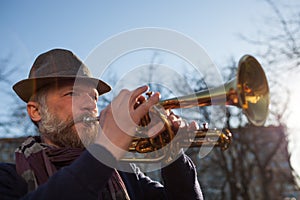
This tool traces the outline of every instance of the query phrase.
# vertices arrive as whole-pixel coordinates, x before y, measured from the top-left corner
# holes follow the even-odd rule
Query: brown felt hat
[[[31,96],[37,91],[43,87],[47,85],[57,83],[57,81],[64,80],[74,79],[79,80],[83,79],[84,80],[93,82],[100,95],[110,91],[111,87],[107,84],[99,79],[93,78],[87,66],[78,58],[71,51],[62,49],[53,49],[38,56],[35,61],[30,71],[28,78],[20,81],[16,83],[13,87],[14,90],[17,94],[23,101],[28,102]]]

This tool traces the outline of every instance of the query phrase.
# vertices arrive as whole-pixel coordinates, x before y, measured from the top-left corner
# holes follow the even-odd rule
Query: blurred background
[[[210,108],[199,108],[196,120],[200,122],[209,122],[209,126],[218,128],[226,126],[233,132],[233,144],[225,151],[216,148],[204,156],[199,154],[199,150],[190,148],[187,152],[197,165],[199,179],[206,199],[299,199],[300,147],[300,128],[298,100],[300,96],[299,80],[300,76],[300,3],[296,0],[233,0],[189,1],[184,3],[180,1],[98,1],[94,0],[88,1],[68,0],[36,1],[32,0],[22,1],[0,1],[0,23],[1,27],[0,38],[1,45],[0,56],[0,83],[1,87],[0,122],[0,161],[13,162],[15,147],[27,136],[37,133],[26,114],[26,106],[14,93],[11,88],[14,83],[27,77],[30,68],[35,58],[41,53],[54,48],[63,48],[70,49],[83,60],[101,43],[115,35],[135,28],[155,27],[177,31],[194,40],[203,48],[222,74],[222,78],[225,83],[236,76],[237,63],[242,55],[250,54],[256,57],[262,65],[268,78],[270,90],[270,112],[266,124],[262,127],[251,126],[240,109],[226,107],[226,116],[214,116],[213,122],[210,117],[211,112]],[[114,63],[106,73],[105,80],[114,87],[122,76],[132,70],[132,66],[146,65],[148,70],[138,76],[144,83],[152,83],[155,77],[159,79],[171,77],[161,77],[154,71],[157,65],[165,65],[179,71],[194,91],[205,89],[204,77],[197,75],[192,67],[180,58],[158,50],[133,54]],[[171,93],[158,85],[151,85],[151,89],[160,91],[163,97],[169,97]],[[103,107],[109,103],[112,97],[108,95],[100,99],[99,106]],[[154,171],[151,175],[159,179],[159,174]],[[180,88],[180,82],[174,80],[174,85]],[[188,114],[183,116],[190,120],[193,115]]]

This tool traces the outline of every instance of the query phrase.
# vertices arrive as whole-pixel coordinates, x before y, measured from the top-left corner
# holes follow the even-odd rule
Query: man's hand
[[[103,146],[114,155],[117,160],[121,158],[128,149],[129,146],[136,131],[136,127],[137,127],[141,119],[148,113],[150,108],[154,105],[158,103],[159,99],[159,93],[154,93],[148,100],[141,103],[140,100],[142,94],[148,90],[148,86],[143,86],[131,91],[123,89],[114,99],[100,114],[100,128],[99,133],[96,139],[95,143],[99,144]],[[136,109],[137,102],[140,104]]]

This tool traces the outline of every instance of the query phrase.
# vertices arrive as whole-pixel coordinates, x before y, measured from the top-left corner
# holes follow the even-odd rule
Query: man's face
[[[41,134],[49,140],[55,145],[62,147],[82,147],[91,143],[97,134],[98,124],[94,123],[87,124],[82,122],[83,116],[97,116],[98,112],[97,102],[99,94],[93,85],[87,82],[80,83],[74,86],[73,82],[63,82],[55,86],[49,88],[46,95],[46,109],[41,107],[41,123],[39,123]]]

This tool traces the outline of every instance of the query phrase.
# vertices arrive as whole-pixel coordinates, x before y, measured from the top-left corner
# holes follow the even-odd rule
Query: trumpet
[[[266,76],[263,69],[258,61],[252,55],[245,55],[239,60],[236,78],[218,87],[208,90],[199,91],[194,94],[163,100],[159,102],[157,107],[161,107],[167,110],[172,109],[198,107],[217,105],[235,106],[241,108],[250,123],[256,126],[262,126],[265,122],[267,118],[269,110],[269,88]],[[171,144],[181,148],[208,146],[219,146],[222,150],[226,150],[232,141],[232,135],[228,129],[222,131],[214,129],[210,130],[206,124],[199,130],[191,132],[187,132],[185,136],[179,136],[180,138],[174,144],[172,141],[176,135],[173,131],[171,126],[166,116],[158,108],[156,112],[164,122],[166,131],[159,134],[153,138],[142,137],[139,131],[133,139],[128,151],[141,154],[158,151],[164,147]],[[146,162],[148,161],[153,162],[160,161],[165,158],[168,150],[165,151],[154,158],[124,158],[123,161],[138,162],[136,161]],[[88,117],[83,120],[88,123],[91,122],[98,121],[99,118]]]

